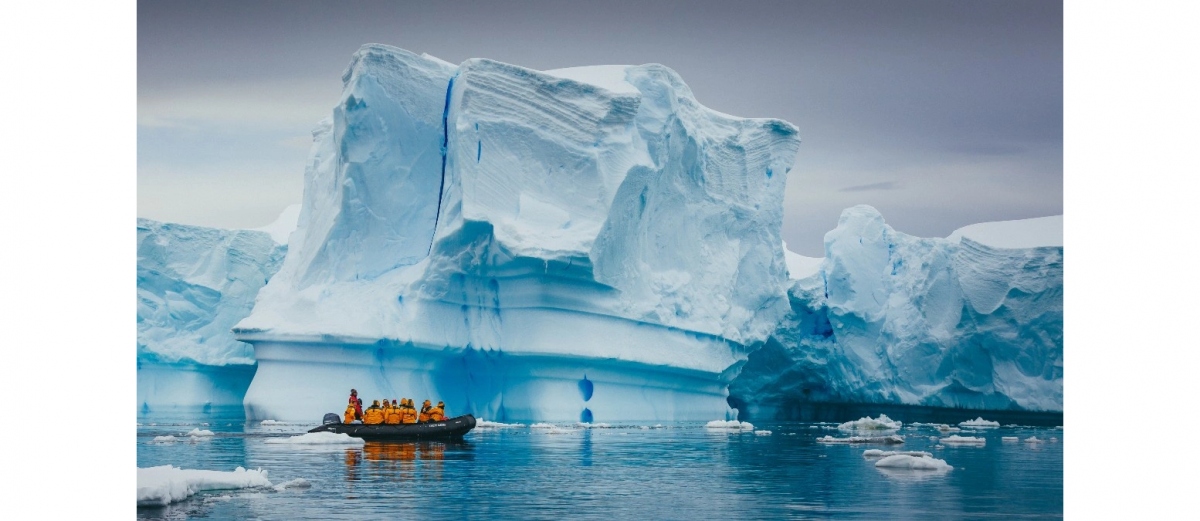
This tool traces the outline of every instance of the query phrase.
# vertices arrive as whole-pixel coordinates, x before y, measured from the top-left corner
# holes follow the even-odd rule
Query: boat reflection
[[[393,481],[426,480],[441,480],[447,446],[466,447],[466,443],[428,442],[396,442],[368,441],[360,448],[347,449],[345,454],[346,476],[348,481],[355,481],[361,478],[360,472],[372,475],[384,476]]]

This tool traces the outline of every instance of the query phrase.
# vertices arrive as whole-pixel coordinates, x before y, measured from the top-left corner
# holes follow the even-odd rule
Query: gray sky
[[[835,227],[842,208],[862,203],[874,205],[900,231],[921,236],[945,236],[958,227],[978,222],[1062,214],[1063,202],[1063,20],[1061,3],[1050,1],[978,1],[542,2],[146,2],[138,2],[138,216],[154,219],[227,228],[263,226],[301,198],[304,162],[313,125],[330,112],[340,92],[340,73],[362,43],[386,43],[456,63],[472,57],[485,57],[541,70],[582,65],[662,63],[679,72],[702,104],[734,116],[782,118],[799,126],[802,145],[787,185],[783,236],[792,251],[820,257],[824,233]]]

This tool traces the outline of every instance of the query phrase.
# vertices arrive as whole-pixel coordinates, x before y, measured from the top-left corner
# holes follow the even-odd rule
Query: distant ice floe
[[[268,444],[285,444],[308,445],[365,445],[364,439],[352,437],[345,433],[317,432],[282,438],[269,438],[264,441]]]
[[[892,420],[883,413],[877,418],[864,417],[858,420],[843,423],[838,426],[838,430],[849,431],[878,430],[899,430],[902,426],[902,422]]]
[[[188,470],[168,465],[137,469],[137,506],[162,506],[184,500],[199,492],[218,490],[241,489],[273,486],[264,470],[247,470],[239,466],[232,472],[204,470]]]
[[[768,436],[772,435],[772,431],[768,430],[757,430],[753,431],[753,433],[758,436]]]
[[[174,436],[168,435],[163,436],[157,436],[153,438],[152,443],[173,443],[179,440]]]
[[[1036,437],[1037,436],[1032,436],[1032,437],[1025,439],[1025,443],[1036,444],[1044,443],[1047,440],[1042,440]]]
[[[288,422],[273,420],[267,419],[269,420],[262,420],[261,423],[262,426],[281,425],[288,425]]]
[[[876,467],[885,468],[911,470],[934,471],[946,471],[954,469],[945,461],[940,459],[934,458],[930,455],[915,456],[907,454],[894,454],[879,459],[875,464]]]
[[[726,429],[740,431],[754,431],[754,426],[750,422],[740,422],[736,420],[731,420],[727,421],[721,420],[714,420],[708,422],[705,427],[708,429]]]
[[[979,445],[981,446],[986,444],[986,439],[976,437],[951,435],[952,436],[941,438],[940,442],[944,444],[959,445]]]
[[[1000,427],[1000,423],[995,421],[989,421],[979,417],[975,418],[977,419],[960,422],[959,426],[963,427],[982,428],[996,428]]]
[[[531,429],[553,429],[558,427],[554,425],[549,423],[535,423],[530,426]]]
[[[586,429],[591,429],[612,428],[609,424],[605,423],[595,423],[577,422],[575,427]]]
[[[1011,443],[1019,441],[1019,437],[1013,436],[1005,436],[1001,438],[1002,442]]]
[[[932,457],[932,453],[921,451],[886,451],[878,449],[866,449],[863,454],[863,458],[870,459],[882,458],[894,455],[904,455],[918,457]]]
[[[213,432],[209,430],[203,430],[198,428],[194,428],[186,434],[190,437],[210,437],[215,436]]]
[[[904,437],[899,435],[877,436],[855,436],[844,438],[835,438],[829,435],[815,439],[818,443],[835,444],[904,444]]]
[[[945,433],[954,432],[960,432],[962,429],[955,427],[950,426],[946,424],[936,424],[935,427],[940,431]]]
[[[515,423],[509,424],[490,421],[483,419],[476,421],[476,429],[494,429],[517,428],[525,427],[525,424]]]

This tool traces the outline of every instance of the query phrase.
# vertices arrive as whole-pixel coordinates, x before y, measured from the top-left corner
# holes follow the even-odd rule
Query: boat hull
[[[367,440],[444,440],[461,439],[464,435],[475,427],[476,421],[473,415],[468,414],[441,421],[411,424],[388,425],[390,424],[370,425],[358,423],[333,423],[323,424],[307,432],[327,432],[342,433]]]

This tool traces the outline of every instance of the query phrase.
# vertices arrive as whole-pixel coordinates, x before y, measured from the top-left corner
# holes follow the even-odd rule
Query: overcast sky
[[[802,145],[787,184],[783,237],[794,252],[820,257],[824,233],[835,227],[842,208],[862,203],[876,206],[895,229],[918,236],[942,236],[971,223],[1062,214],[1063,8],[1057,1],[1002,1],[558,2],[138,2],[138,216],[161,220],[227,228],[262,227],[301,198],[304,162],[315,122],[330,114],[341,90],[340,76],[353,53],[364,43],[385,43],[457,63],[472,57],[484,57],[542,70],[582,65],[662,63],[679,72],[701,103],[729,115],[782,118],[799,126]]]

